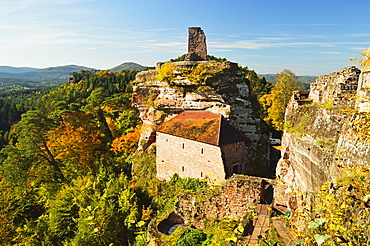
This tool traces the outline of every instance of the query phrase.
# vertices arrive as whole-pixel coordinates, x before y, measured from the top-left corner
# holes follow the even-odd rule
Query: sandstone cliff
[[[340,173],[341,167],[358,167],[362,165],[370,165],[368,138],[368,130],[363,128],[361,124],[367,121],[368,113],[359,113],[358,109],[360,104],[362,111],[366,108],[363,103],[367,103],[367,87],[370,82],[368,73],[361,73],[356,67],[347,67],[338,72],[324,76],[320,76],[311,86],[308,96],[300,99],[299,95],[308,93],[295,93],[287,107],[285,119],[286,125],[282,141],[282,157],[277,165],[276,176],[295,189],[301,191],[316,191],[326,181],[333,181]],[[354,106],[357,100],[357,107]]]
[[[200,61],[184,61],[178,62],[158,63],[155,70],[145,71],[138,73],[133,87],[134,93],[134,100],[135,106],[140,110],[140,117],[144,124],[144,130],[141,137],[141,148],[152,142],[156,128],[164,122],[174,117],[185,110],[206,110],[214,113],[223,115],[226,119],[229,119],[231,124],[248,137],[250,141],[247,145],[247,161],[243,171],[249,174],[265,176],[270,176],[271,172],[268,165],[268,146],[261,136],[260,131],[260,122],[258,118],[258,112],[253,108],[249,84],[249,81],[243,77],[240,67],[236,63],[228,62]]]

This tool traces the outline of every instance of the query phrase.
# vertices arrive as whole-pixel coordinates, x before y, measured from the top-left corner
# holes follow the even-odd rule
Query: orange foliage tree
[[[94,172],[97,168],[94,163],[95,153],[100,148],[101,140],[101,131],[96,128],[92,123],[92,120],[89,114],[85,113],[84,114],[75,112],[73,113],[63,115],[60,125],[48,132],[49,140],[49,144],[55,156],[55,158],[64,162],[67,169],[83,173]]]
[[[122,153],[125,157],[127,157],[135,152],[137,148],[139,139],[140,139],[140,131],[139,127],[136,131],[130,132],[127,134],[118,138],[114,139],[111,145],[112,146],[111,150],[118,153]]]

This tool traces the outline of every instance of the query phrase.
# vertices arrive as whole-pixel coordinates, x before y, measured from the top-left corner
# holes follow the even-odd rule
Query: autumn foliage
[[[365,166],[353,168],[344,168],[342,177],[337,179],[335,183],[326,182],[315,195],[313,194],[311,202],[303,204],[298,212],[298,221],[293,228],[298,242],[301,245],[357,245],[368,245],[370,236],[370,189],[369,185],[370,179],[370,168]]]
[[[67,115],[63,115],[60,125],[54,129],[48,131],[49,141],[49,145],[57,160],[67,161],[73,163],[74,169],[76,169],[83,173],[93,172],[97,169],[94,165],[94,152],[99,149],[101,142],[101,131],[97,129],[90,123],[91,119],[90,115],[86,113],[85,114],[75,112]]]
[[[289,101],[294,91],[299,89],[298,84],[298,79],[292,71],[286,69],[280,73],[278,73],[275,79],[275,83],[272,88],[271,92],[262,96],[259,100],[260,103],[265,115],[264,120],[270,125],[278,131],[282,131],[284,127],[284,117],[286,108]]]
[[[352,63],[356,65],[360,65],[362,71],[366,71],[370,69],[370,45],[369,47],[365,49],[363,53],[360,54],[360,59],[354,58],[355,59],[351,59]]]
[[[115,152],[123,154],[124,156],[128,156],[133,154],[136,150],[140,136],[140,129],[137,129],[136,131],[130,132],[123,136],[114,139],[111,145],[112,146],[111,150]]]

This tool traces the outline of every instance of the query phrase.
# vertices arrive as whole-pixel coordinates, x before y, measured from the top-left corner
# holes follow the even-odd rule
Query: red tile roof
[[[220,146],[238,142],[246,141],[247,139],[244,135],[239,132],[232,126],[229,123],[222,115],[218,115],[207,111],[185,111],[172,119],[165,122],[161,125],[157,131],[168,134],[193,140],[210,144]]]

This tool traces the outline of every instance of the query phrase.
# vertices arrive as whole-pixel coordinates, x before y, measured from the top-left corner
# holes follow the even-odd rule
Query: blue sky
[[[370,43],[370,35],[369,0],[346,1],[342,0],[312,0],[308,1],[296,0],[215,0],[211,1],[205,0],[156,0],[37,0],[0,0],[0,65],[36,67],[41,68],[72,64],[81,65],[101,69],[108,69],[125,62],[133,61],[148,66],[154,66],[157,61],[165,61],[183,54],[187,52],[187,27],[192,26],[200,26],[206,33],[209,54],[226,58],[254,70],[260,74],[281,72],[285,68],[291,70],[298,75],[322,75],[337,71],[351,64],[349,59],[356,58]]]

